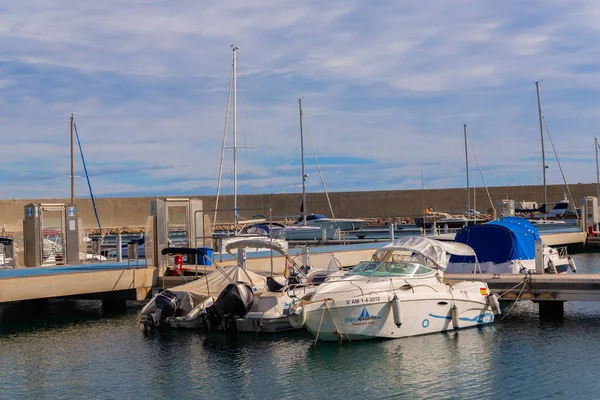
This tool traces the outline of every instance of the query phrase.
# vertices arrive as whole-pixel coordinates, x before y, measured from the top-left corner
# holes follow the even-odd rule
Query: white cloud
[[[0,13],[0,42],[4,47],[0,77],[0,119],[5,177],[26,169],[64,175],[69,167],[68,117],[74,112],[97,194],[191,189],[212,194],[216,182],[231,60],[230,44],[239,45],[239,145],[260,147],[255,150],[240,150],[240,172],[255,176],[243,182],[245,189],[257,192],[299,191],[296,174],[299,151],[297,97],[304,97],[305,117],[318,156],[353,157],[375,160],[366,166],[322,165],[328,186],[337,189],[391,189],[420,187],[420,171],[424,169],[428,188],[464,185],[462,124],[467,122],[489,185],[537,183],[540,153],[534,81],[544,78],[541,87],[544,112],[561,157],[565,157],[565,172],[576,181],[594,181],[593,165],[576,161],[578,156],[593,159],[592,140],[600,118],[595,92],[600,89],[597,18],[600,8],[592,1],[535,3],[468,1],[403,2],[331,1],[282,2],[278,0],[250,0],[236,2],[181,1],[78,2],[54,1],[18,3]],[[38,180],[34,185],[14,185],[4,197],[57,196],[56,184]],[[550,182],[559,184],[561,177],[552,175]],[[225,169],[231,175],[231,155]]]

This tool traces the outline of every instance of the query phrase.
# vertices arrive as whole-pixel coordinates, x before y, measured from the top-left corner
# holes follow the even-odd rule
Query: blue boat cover
[[[477,256],[479,262],[492,262],[496,264],[507,262],[513,260],[527,260],[535,258],[535,241],[540,238],[539,232],[531,223],[524,219],[519,217],[504,217],[481,225],[468,226],[462,229],[456,234],[455,241],[466,244],[473,248]],[[474,257],[455,256],[453,255],[449,262],[464,263],[475,262]]]

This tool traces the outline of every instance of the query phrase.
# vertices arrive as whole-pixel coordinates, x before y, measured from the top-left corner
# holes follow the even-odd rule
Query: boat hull
[[[428,334],[489,324],[493,322],[494,316],[485,296],[465,296],[470,298],[457,299],[461,296],[456,292],[454,301],[448,293],[420,298],[413,296],[399,296],[402,319],[401,324],[396,324],[393,307],[393,293],[364,296],[360,298],[323,301],[320,305],[306,310],[306,326],[308,331],[322,341],[361,340],[380,338],[398,338]],[[457,311],[452,310],[454,304]]]
[[[296,329],[291,325],[287,316],[282,316],[270,318],[266,318],[259,316],[254,316],[250,315],[236,321],[238,330],[239,332],[258,333],[272,333]]]

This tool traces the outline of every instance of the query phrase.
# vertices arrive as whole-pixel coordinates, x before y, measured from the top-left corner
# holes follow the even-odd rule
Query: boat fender
[[[569,254],[568,259],[568,263],[573,273],[576,273],[577,269],[574,261]]]
[[[487,296],[488,304],[492,310],[495,316],[497,316],[501,315],[501,309],[500,304],[498,298],[496,294],[491,294]]]
[[[458,308],[455,303],[451,308],[450,310],[451,312],[451,317],[454,329],[458,329],[460,328],[459,323],[459,312]]]
[[[395,294],[394,296],[391,302],[392,302],[392,309],[394,322],[397,327],[398,327],[399,329],[403,322],[403,318],[401,308],[401,302],[398,297]]]
[[[297,329],[303,327],[306,321],[306,314],[303,307],[302,306],[298,306],[291,312],[288,318],[289,322],[292,327]]]

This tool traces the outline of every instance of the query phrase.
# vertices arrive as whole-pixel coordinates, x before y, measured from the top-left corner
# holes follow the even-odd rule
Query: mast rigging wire
[[[91,184],[88,173],[83,153],[81,144],[76,125],[77,124],[73,123],[75,133],[82,160],[82,162],[87,181],[93,207],[93,208],[101,237],[102,239],[104,236],[102,230],[101,225],[98,214],[95,199],[92,190]]]

